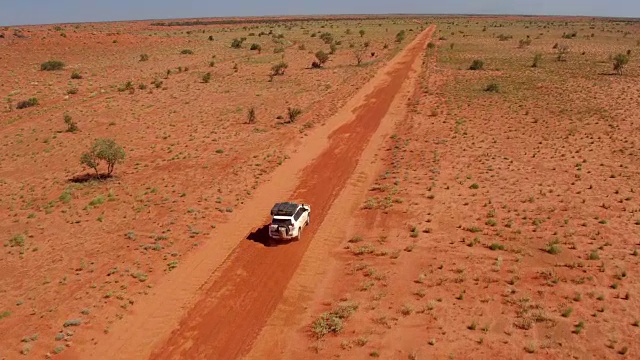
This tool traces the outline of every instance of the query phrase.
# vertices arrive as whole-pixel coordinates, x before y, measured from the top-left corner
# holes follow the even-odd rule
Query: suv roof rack
[[[271,210],[271,215],[274,216],[293,216],[300,205],[295,203],[287,202],[283,202],[281,203],[276,203]]]

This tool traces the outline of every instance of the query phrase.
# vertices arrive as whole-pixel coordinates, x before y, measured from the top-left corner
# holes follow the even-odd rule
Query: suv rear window
[[[272,225],[279,225],[287,226],[292,224],[291,220],[287,219],[272,219]]]

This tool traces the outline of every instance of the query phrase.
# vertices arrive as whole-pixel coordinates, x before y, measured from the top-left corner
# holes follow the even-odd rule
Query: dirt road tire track
[[[416,57],[420,55],[433,30],[432,26],[421,34],[399,56],[399,61],[386,71],[389,81],[377,86],[365,99],[362,105],[356,109],[354,119],[337,129],[329,138],[330,142],[324,152],[303,170],[297,187],[292,196],[294,200],[312,204],[312,215],[315,219],[305,233],[304,240],[276,247],[267,247],[256,241],[243,241],[233,252],[217,278],[183,319],[177,329],[173,331],[167,342],[153,352],[150,359],[237,359],[248,353],[253,342],[277,305],[319,226],[330,226],[322,223],[332,203],[340,193],[356,167],[360,155],[377,129],[399,90],[407,78]]]

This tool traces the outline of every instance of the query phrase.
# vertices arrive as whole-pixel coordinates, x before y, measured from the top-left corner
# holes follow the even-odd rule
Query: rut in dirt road
[[[347,182],[355,168],[361,154],[388,111],[396,95],[409,75],[413,62],[422,52],[434,29],[433,25],[423,33],[400,55],[399,62],[387,71],[388,81],[375,88],[355,111],[354,119],[331,134],[329,144],[325,151],[302,171],[298,186],[292,195],[292,200],[311,204],[311,225],[305,230],[301,241],[273,247],[266,247],[258,242],[249,240],[243,242],[236,248],[218,277],[180,323],[179,328],[173,331],[167,342],[161,346],[151,355],[151,359],[237,359],[247,354],[265,323],[280,301],[309,244],[332,204]]]

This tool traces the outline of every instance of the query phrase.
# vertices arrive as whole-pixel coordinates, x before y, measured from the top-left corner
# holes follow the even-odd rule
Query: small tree
[[[89,151],[82,154],[80,160],[81,164],[85,165],[95,170],[97,176],[99,176],[98,166],[101,161],[104,161],[107,165],[107,176],[111,175],[116,164],[123,161],[125,158],[125,153],[123,148],[117,144],[113,139],[99,138],[94,143]]]
[[[359,33],[362,38],[365,34],[365,30],[361,29],[359,32]]]
[[[302,110],[298,108],[293,108],[289,107],[288,109],[288,113],[289,123],[294,123],[298,117],[302,114]]]
[[[76,122],[73,121],[71,116],[67,114],[65,114],[64,117],[64,122],[67,126],[67,128],[66,132],[69,132],[73,133],[79,130]]]
[[[273,65],[271,71],[272,69],[272,74],[273,76],[277,76],[284,75],[285,71],[288,67],[288,64],[285,62],[280,62],[280,63]]]
[[[329,59],[329,54],[327,54],[323,51],[321,50],[317,52],[316,52],[315,56],[320,66],[324,65]]]
[[[248,123],[250,124],[254,124],[255,123],[257,119],[256,112],[254,107],[250,107],[247,114]]]
[[[624,67],[628,64],[629,60],[629,56],[621,53],[616,55],[613,59],[614,63],[613,64],[613,68],[619,76],[623,74]]]

